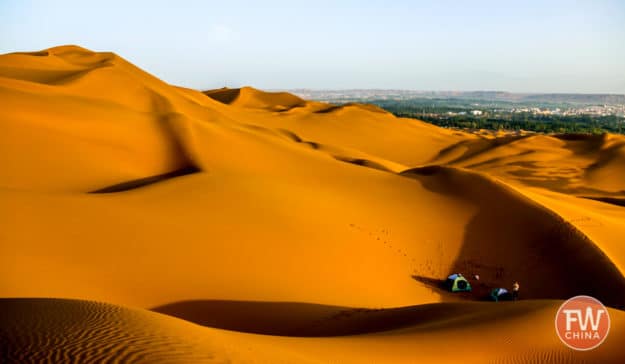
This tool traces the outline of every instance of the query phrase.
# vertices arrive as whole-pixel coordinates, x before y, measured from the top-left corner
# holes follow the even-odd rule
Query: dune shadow
[[[337,155],[330,153],[331,157],[339,161],[355,165],[374,169],[386,172],[395,173],[394,171],[382,164],[368,159],[360,158],[355,158],[341,155]],[[305,140],[297,134],[292,131],[285,129],[278,129],[279,132],[293,142],[309,146],[312,150],[318,150],[325,146],[316,142],[312,141]]]
[[[191,166],[184,168],[178,170],[162,174],[141,178],[128,181],[116,184],[99,189],[89,192],[95,194],[110,193],[121,192],[139,188],[142,187],[160,182],[170,179],[195,173],[201,171],[197,168]]]
[[[523,151],[513,156],[504,156],[492,158],[487,160],[472,164],[466,166],[465,168],[470,169],[476,169],[484,166],[488,166],[490,164],[494,164],[503,161],[512,157],[519,157],[529,155],[535,152],[527,149],[527,151]],[[519,164],[525,162],[513,162],[511,163],[506,163],[506,165],[511,166],[517,165],[524,166]]]
[[[470,277],[466,277],[469,281],[472,288],[471,292],[451,292],[446,285],[446,280],[434,277],[419,275],[412,275],[411,278],[418,282],[419,282],[428,287],[434,292],[440,295],[445,299],[461,299],[479,301],[489,301],[489,294],[492,287],[483,282],[474,280]]]
[[[314,113],[319,114],[323,114],[330,113],[341,110],[344,108],[344,105],[337,105],[329,104],[328,106],[318,110],[314,111]]]
[[[322,146],[318,143],[313,141],[308,141],[303,139],[295,133],[289,130],[285,129],[278,129],[279,132],[285,136],[290,140],[296,143],[307,145],[313,149],[317,150]]]
[[[618,206],[622,206],[625,207],[625,198],[609,197],[603,197],[583,196],[579,196],[577,197],[593,200],[610,204]]]
[[[171,146],[171,150],[172,156],[176,159],[180,168],[169,172],[159,174],[126,181],[88,192],[91,193],[110,193],[121,192],[139,188],[174,178],[200,172],[201,170],[194,161],[193,154],[190,146],[185,144],[181,135],[181,130],[178,130],[175,125],[178,114],[174,112],[171,103],[164,97],[157,93],[153,92],[151,96],[151,107],[153,116],[158,127],[162,135],[163,140]]]
[[[480,275],[480,282],[492,288],[501,287],[509,289],[514,281],[519,281],[521,286],[520,297],[524,299],[567,299],[576,295],[590,295],[613,307],[621,307],[625,299],[625,280],[618,269],[606,254],[578,229],[558,215],[506,186],[478,173],[447,167],[433,166],[405,171],[402,175],[419,180],[425,188],[433,192],[463,199],[477,207],[477,211],[466,225],[462,244],[459,253],[451,265],[452,272],[462,272],[467,276]]]
[[[220,89],[208,90],[201,92],[205,95],[217,101],[227,105],[233,105],[238,103],[246,107],[254,109],[261,109],[281,113],[287,112],[297,108],[302,108],[308,105],[306,101],[292,94],[285,92],[267,92],[249,87],[237,88],[232,89],[224,87]]]
[[[491,139],[463,140],[450,145],[440,150],[437,155],[430,159],[429,163],[436,163],[442,159],[445,159],[455,154],[457,150],[464,148],[465,150],[458,155],[443,164],[449,165],[462,162],[482,153],[486,151],[518,141],[530,137],[526,135],[519,136],[515,135],[509,135],[503,137]]]
[[[302,337],[322,337],[352,335],[380,332],[408,327],[414,330],[433,330],[472,324],[481,320],[497,320],[497,313],[489,309],[485,310],[483,305],[488,303],[467,302],[461,303],[455,302],[428,304],[385,309],[365,308],[357,308],[306,303],[214,300],[192,300],[176,302],[153,308],[152,311],[180,318],[203,326],[259,334]],[[528,313],[528,307],[519,308],[517,314],[522,315]],[[537,302],[532,302],[532,308]]]
[[[367,159],[359,158],[354,158],[342,156],[336,156],[335,154],[334,158],[339,161],[365,167],[374,169],[386,172],[395,173],[385,166],[381,164]]]
[[[614,162],[618,163],[621,155],[625,149],[625,143],[617,143],[617,144],[598,150],[598,156],[595,162],[586,167],[586,172],[591,173],[600,169]]]
[[[389,112],[384,109],[372,104],[351,102],[349,102],[342,104],[328,104],[324,107],[313,112],[319,114],[324,114],[337,112],[351,108],[357,108],[365,110],[372,112],[383,114],[388,114]]]
[[[337,315],[350,309],[346,307],[321,305],[317,304],[285,302],[267,302],[216,300],[191,300],[172,303],[150,309],[154,311],[176,317],[205,326],[238,331],[263,334],[294,336],[326,336],[331,333],[316,327],[315,323],[321,320],[328,320]]]
[[[46,57],[50,55],[50,52],[46,50],[42,50],[44,51],[25,52],[14,52],[11,54],[20,55],[30,56],[37,57]]]
[[[237,99],[240,95],[240,89],[238,88],[231,89],[223,87],[225,88],[213,90],[208,90],[203,92],[205,95],[215,100],[224,104],[230,104]]]

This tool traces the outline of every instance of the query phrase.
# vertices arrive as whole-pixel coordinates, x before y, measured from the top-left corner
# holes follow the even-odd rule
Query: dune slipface
[[[35,52],[0,55],[0,201],[0,295],[4,311],[1,331],[11,358],[58,361],[111,359],[130,362],[275,361],[294,362],[346,362],[483,361],[622,362],[622,311],[625,300],[625,208],[625,138],[620,135],[556,135],[492,136],[439,128],[417,120],[403,119],[366,104],[333,105],[308,101],[287,93],[269,93],[251,88],[198,91],[169,85],[112,53],[93,52],[73,45]],[[553,333],[553,316],[561,300],[580,294],[593,295],[612,308],[613,330],[602,348],[588,353],[569,352]],[[473,294],[453,295],[439,288],[436,282],[457,271],[482,277]],[[519,280],[522,302],[511,304],[478,303],[490,287],[507,287]],[[456,351],[447,350],[449,339],[462,342]]]

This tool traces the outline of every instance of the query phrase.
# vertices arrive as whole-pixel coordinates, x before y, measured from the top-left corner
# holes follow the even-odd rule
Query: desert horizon
[[[516,362],[624,362],[625,324],[625,134],[553,133],[442,127],[413,118],[403,118],[372,104],[350,102],[338,104],[308,100],[287,92],[269,92],[251,87],[198,90],[168,84],[113,52],[96,52],[74,45],[0,55],[1,189],[0,319],[1,357],[10,362],[285,362],[289,363]],[[557,310],[565,300],[578,295],[590,295],[606,305],[611,324],[607,339],[593,351],[575,351],[564,345],[553,330]],[[445,281],[458,272],[473,288],[456,293]],[[493,301],[493,290],[502,288],[509,294]]]

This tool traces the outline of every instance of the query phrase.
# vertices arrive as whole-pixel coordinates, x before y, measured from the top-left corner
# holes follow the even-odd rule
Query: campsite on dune
[[[168,84],[111,52],[94,52],[74,45],[0,55],[0,201],[0,342],[0,356],[12,362],[76,360],[80,362],[234,362],[339,363],[485,362],[572,362],[625,363],[625,153],[625,135],[494,133],[438,127],[415,119],[399,118],[376,106],[354,103],[336,105],[306,100],[287,92],[266,92],[251,87],[195,90]],[[563,301],[580,294],[595,297],[608,307],[612,328],[605,342],[593,351],[572,351],[554,335],[554,315]]]

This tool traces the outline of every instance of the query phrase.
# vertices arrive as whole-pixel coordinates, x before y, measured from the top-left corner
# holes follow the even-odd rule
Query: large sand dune
[[[450,361],[470,351],[474,358],[533,360],[617,358],[618,348],[612,343],[594,354],[574,354],[562,347],[550,329],[556,301],[533,301],[537,299],[564,299],[577,294],[591,294],[614,308],[625,307],[625,207],[625,140],[624,136],[536,135],[494,137],[439,128],[416,120],[398,118],[372,106],[355,104],[338,106],[306,101],[287,93],[268,93],[251,88],[198,91],[169,85],[111,53],[97,53],[71,45],[30,53],[0,55],[0,163],[0,254],[0,297],[46,297],[101,301],[117,305],[155,310],[217,329],[197,326],[153,313],[71,301],[38,300],[4,301],[11,309],[65,315],[66,309],[93,314],[101,308],[132,319],[131,327],[117,326],[118,335],[152,335],[153,330],[172,334],[165,339],[184,346],[184,355],[227,355],[204,344],[214,340],[236,351],[235,358],[261,357],[268,361],[382,361],[395,362],[436,357]],[[482,276],[475,294],[456,296],[439,289],[435,283],[455,271]],[[523,301],[514,306],[475,302],[491,287],[509,287],[514,280],[521,281]],[[512,333],[496,354],[474,337],[456,352],[443,350],[446,338],[497,336],[497,329]],[[278,338],[232,332],[302,336],[367,335],[329,339]],[[137,339],[159,359],[158,341]],[[485,318],[446,321],[446,314]],[[613,343],[624,337],[618,326],[610,335]],[[336,315],[350,317],[339,324],[325,322]],[[254,356],[239,351],[248,343],[256,349]],[[67,348],[77,352],[91,345],[87,334],[83,346]],[[613,310],[617,327],[623,319],[621,311]],[[532,324],[546,332],[532,333]],[[355,349],[366,344],[370,352]]]
[[[7,363],[50,362],[191,363],[261,362],[266,363],[321,363],[336,362],[347,363],[380,362],[403,363],[426,362],[455,363],[461,358],[463,363],[515,363],[519,362],[560,363],[622,363],[625,358],[620,339],[624,336],[625,313],[610,309],[614,329],[600,348],[590,352],[575,352],[562,345],[552,332],[553,318],[560,301],[527,301],[494,305],[487,303],[447,303],[415,306],[384,310],[351,309],[343,307],[299,307],[295,304],[230,302],[231,311],[224,302],[208,308],[215,309],[204,314],[216,327],[201,327],[185,321],[148,311],[89,301],[50,299],[0,299],[0,337],[5,344],[0,350]],[[238,326],[227,322],[242,316],[247,320]],[[219,327],[235,328],[239,331],[224,330]],[[264,335],[287,333],[291,336]]]

